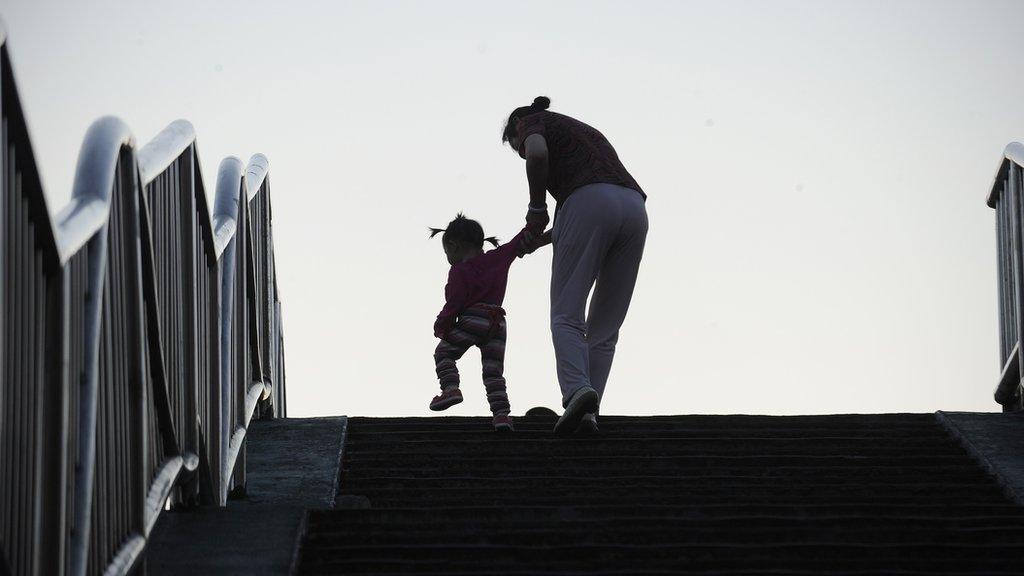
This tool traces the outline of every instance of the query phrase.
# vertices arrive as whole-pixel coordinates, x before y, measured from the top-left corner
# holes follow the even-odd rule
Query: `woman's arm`
[[[524,142],[526,166],[530,195],[530,205],[537,207],[546,206],[546,196],[548,172],[548,150],[545,138],[539,134],[531,134]]]
[[[531,235],[540,234],[549,221],[547,212],[546,199],[548,172],[548,150],[545,138],[540,134],[530,134],[523,143],[525,156],[530,199],[530,208],[526,217],[527,225]]]

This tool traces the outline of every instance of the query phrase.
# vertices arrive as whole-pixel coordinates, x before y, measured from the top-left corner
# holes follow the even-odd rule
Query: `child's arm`
[[[458,314],[464,306],[466,295],[466,288],[464,279],[454,267],[450,270],[448,281],[445,288],[446,303],[440,312],[434,324],[434,335],[438,338],[443,338],[451,328]]]

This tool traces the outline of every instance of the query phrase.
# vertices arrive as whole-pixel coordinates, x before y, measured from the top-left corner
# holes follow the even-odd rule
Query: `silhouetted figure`
[[[431,410],[441,411],[461,402],[460,380],[456,362],[473,345],[480,347],[483,370],[483,379],[496,431],[512,431],[513,427],[503,371],[506,331],[505,312],[502,307],[509,269],[516,256],[523,237],[522,231],[508,243],[499,247],[496,238],[485,238],[481,224],[460,214],[444,229],[431,229],[431,237],[442,232],[442,242],[448,261],[451,265],[445,290],[446,302],[434,325],[434,335],[441,339],[434,353],[436,370],[442,392],[430,404]],[[482,245],[486,241],[497,247],[484,254]]]
[[[648,226],[644,192],[622,164],[610,143],[598,130],[571,117],[547,111],[551,100],[541,95],[529,106],[516,108],[509,117],[502,137],[526,162],[530,201],[526,218],[527,227],[520,252],[529,253],[550,239],[554,246],[551,286],[551,325],[558,377],[565,410],[555,427],[555,433],[596,432],[596,417],[613,359],[619,331],[628,310],[643,253]],[[545,193],[549,192],[556,201],[555,222],[550,234],[542,232],[549,221]],[[583,312],[592,287],[594,292],[586,317]]]

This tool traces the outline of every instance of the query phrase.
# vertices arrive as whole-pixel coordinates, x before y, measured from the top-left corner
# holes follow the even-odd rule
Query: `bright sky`
[[[67,201],[81,139],[92,120],[109,113],[123,118],[143,144],[174,118],[190,119],[196,130],[207,189],[212,191],[221,158],[262,152],[270,158],[279,284],[284,305],[290,415],[425,415],[435,388],[431,323],[440,307],[447,266],[438,240],[427,241],[427,226],[443,226],[460,210],[481,221],[487,233],[509,238],[521,225],[528,195],[523,162],[499,142],[503,118],[541,93],[553,98],[552,108],[602,129],[649,196],[650,234],[633,305],[622,334],[602,413],[817,413],[996,409],[990,397],[998,374],[994,213],[983,203],[1003,147],[1024,134],[1022,2],[870,1],[622,2],[210,2],[1,0],[10,50],[51,210]],[[509,331],[506,371],[514,415],[534,405],[559,405],[548,323],[549,248],[513,265],[508,291]],[[477,352],[461,361],[466,399],[452,414],[486,414]]]

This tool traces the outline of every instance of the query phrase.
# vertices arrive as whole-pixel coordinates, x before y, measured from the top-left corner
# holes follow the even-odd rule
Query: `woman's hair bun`
[[[547,110],[551,104],[551,100],[545,96],[539,96],[535,98],[535,99],[531,107],[540,110]]]

